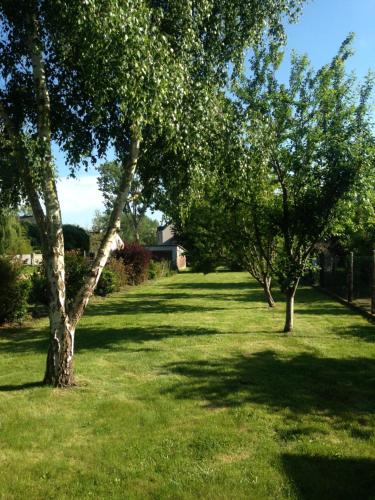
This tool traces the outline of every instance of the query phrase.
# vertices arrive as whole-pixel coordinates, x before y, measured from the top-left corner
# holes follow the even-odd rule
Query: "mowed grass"
[[[198,274],[181,274],[116,294],[104,300],[95,299],[77,331],[76,364],[77,387],[65,391],[40,386],[47,346],[47,322],[39,319],[26,327],[0,331],[0,499],[86,498],[163,499],[353,499],[375,499],[375,326],[319,292],[308,288],[300,289],[297,295],[295,333],[287,337],[282,334],[284,306],[280,301],[275,312],[268,309],[258,286],[244,273],[219,273],[206,276]]]

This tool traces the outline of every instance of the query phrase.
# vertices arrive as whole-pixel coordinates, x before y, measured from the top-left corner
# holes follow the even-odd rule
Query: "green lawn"
[[[283,304],[279,304],[276,311],[270,311],[264,303],[261,290],[242,273],[218,273],[213,275],[181,274],[123,292],[104,300],[95,298],[77,332],[76,369],[78,387],[66,391],[40,387],[46,352],[46,320],[38,320],[25,329],[0,330],[0,499],[112,498],[229,499],[375,499],[375,326],[329,298],[309,288],[301,289],[297,294],[295,334],[287,337],[280,333],[283,326]]]

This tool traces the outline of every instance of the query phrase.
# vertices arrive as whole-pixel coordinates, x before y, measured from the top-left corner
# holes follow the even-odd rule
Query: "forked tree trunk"
[[[44,383],[49,385],[58,386],[72,385],[74,382],[72,362],[73,358],[74,338],[74,331],[70,328],[69,321],[66,311],[65,265],[64,258],[64,243],[62,231],[54,229],[52,225],[48,224],[49,228],[44,246],[43,253],[45,272],[47,279],[49,295],[49,312],[50,334],[50,341],[44,378]],[[63,362],[62,355],[63,350],[67,353],[66,360]],[[54,238],[51,238],[53,233]]]
[[[59,387],[73,386],[75,382],[74,377],[73,360],[74,350],[74,330],[66,319],[65,322],[57,320],[56,322],[50,313],[50,329],[51,331],[50,342],[47,355],[45,375],[43,380],[44,384]]]
[[[46,262],[47,274],[51,293],[50,314],[50,343],[47,358],[44,383],[57,387],[63,387],[74,385],[74,377],[73,362],[75,333],[76,327],[94,291],[110,253],[112,242],[117,232],[118,225],[132,177],[136,168],[139,152],[140,140],[134,140],[131,147],[130,158],[123,167],[123,176],[120,189],[110,219],[110,223],[92,267],[75,299],[71,309],[67,312],[59,298],[64,298],[65,304],[65,282],[63,291],[61,285],[55,278],[55,273],[50,270],[58,268],[59,264],[52,259]]]
[[[275,307],[275,303],[274,299],[272,295],[271,288],[271,279],[270,277],[266,277],[263,281],[262,285],[263,287],[264,293],[268,304],[271,308]]]
[[[286,313],[284,331],[286,333],[293,331],[294,323],[294,302],[297,285],[296,286],[288,288],[286,292]]]
[[[33,15],[28,18],[30,24],[31,32],[28,42],[31,58],[38,117],[37,130],[44,175],[42,184],[39,188],[43,196],[45,207],[45,214],[39,200],[38,190],[30,180],[28,190],[28,196],[36,219],[42,234],[43,257],[50,297],[49,311],[50,329],[50,343],[48,351],[44,380],[45,384],[62,387],[74,384],[73,362],[75,329],[98,282],[109,256],[112,243],[120,223],[120,217],[123,210],[138,160],[140,144],[140,134],[137,128],[133,127],[131,133],[132,137],[128,159],[123,165],[123,172],[116,200],[110,218],[109,225],[91,269],[75,299],[71,310],[67,311],[66,300],[64,248],[61,213],[56,184],[56,179],[52,159],[51,145],[50,100],[44,66],[42,46],[37,17]]]

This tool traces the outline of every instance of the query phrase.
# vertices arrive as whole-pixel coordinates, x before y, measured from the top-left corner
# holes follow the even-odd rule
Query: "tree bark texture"
[[[262,283],[265,296],[268,304],[271,308],[275,307],[275,303],[274,299],[272,295],[271,288],[271,279],[270,277],[266,277]]]
[[[140,145],[140,138],[134,138],[131,143],[130,150],[130,156],[123,166],[123,173],[118,193],[111,214],[107,231],[102,241],[90,272],[86,278],[82,287],[76,297],[70,312],[71,325],[75,328],[83,313],[87,305],[90,298],[93,293],[101,275],[103,269],[108,259],[113,239],[114,239],[120,224],[120,218],[127,199],[131,181],[134,175],[139,157]]]
[[[284,331],[286,333],[291,332],[293,331],[294,323],[294,302],[296,290],[297,287],[290,287],[286,292],[286,311]]]

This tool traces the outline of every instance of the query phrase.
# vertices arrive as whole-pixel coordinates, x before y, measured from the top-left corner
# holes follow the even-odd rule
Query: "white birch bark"
[[[103,269],[108,259],[111,250],[111,246],[119,227],[121,214],[124,208],[129,191],[131,182],[135,172],[139,156],[140,146],[140,138],[134,138],[131,142],[129,159],[123,165],[123,171],[118,193],[111,214],[108,227],[100,246],[90,272],[75,299],[70,312],[71,324],[75,327],[80,319],[97,284],[101,275]]]
[[[55,386],[68,386],[74,384],[74,373],[73,368],[75,329],[99,280],[100,276],[109,256],[112,243],[115,237],[125,203],[128,196],[129,188],[136,168],[139,155],[140,140],[137,134],[131,142],[129,159],[123,164],[123,173],[117,197],[114,204],[107,231],[102,242],[93,266],[75,300],[69,314],[66,305],[64,246],[61,213],[56,184],[56,177],[52,160],[51,144],[50,101],[44,66],[37,18],[29,18],[31,33],[28,43],[32,65],[34,87],[37,103],[37,134],[40,148],[42,152],[41,159],[43,170],[43,179],[40,186],[35,186],[22,141],[22,130],[15,129],[2,103],[0,101],[0,116],[4,122],[7,133],[12,139],[16,153],[24,167],[24,181],[34,216],[42,234],[42,249],[45,269],[50,295],[49,313],[50,331],[50,343],[48,351],[44,383]],[[40,194],[44,201],[45,211],[40,201]]]

